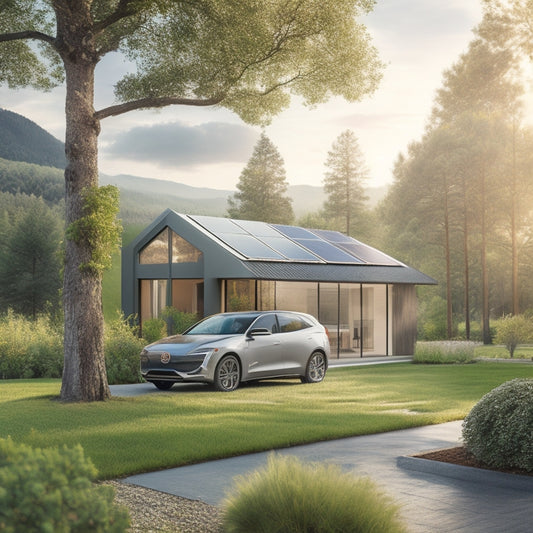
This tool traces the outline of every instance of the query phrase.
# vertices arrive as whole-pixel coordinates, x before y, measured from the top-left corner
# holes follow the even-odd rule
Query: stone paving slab
[[[402,513],[412,533],[449,533],[453,532],[478,533],[533,533],[533,491],[530,486],[519,483],[502,486],[492,482],[491,472],[487,470],[482,479],[461,479],[442,475],[437,471],[423,471],[404,468],[398,465],[398,458],[436,449],[455,446],[460,443],[461,425],[461,421],[366,436],[347,438],[277,450],[276,453],[295,455],[304,461],[333,463],[341,466],[343,470],[370,477],[387,491],[402,507]],[[244,475],[265,465],[269,454],[264,452],[128,477],[123,481],[191,499],[217,505],[222,502],[235,476]]]

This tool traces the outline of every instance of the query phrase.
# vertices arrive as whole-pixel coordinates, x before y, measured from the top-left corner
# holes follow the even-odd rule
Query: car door
[[[314,345],[312,333],[313,329],[312,324],[299,314],[287,313],[277,313],[278,322],[280,330],[280,335],[281,344],[279,369],[280,375],[295,374],[303,375],[305,371],[308,360],[313,350]]]
[[[261,316],[254,322],[248,331],[259,330],[267,330],[269,334],[259,334],[247,337],[247,346],[245,352],[245,370],[247,375],[243,376],[246,379],[258,379],[264,377],[268,377],[276,374],[280,365],[281,355],[281,341],[276,316],[273,312]]]

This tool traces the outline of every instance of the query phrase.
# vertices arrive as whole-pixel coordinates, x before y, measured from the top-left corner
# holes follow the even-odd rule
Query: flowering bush
[[[517,378],[504,383],[483,396],[464,420],[462,434],[465,446],[476,458],[490,466],[500,468],[519,468],[529,471],[533,471],[533,379],[521,379]]]
[[[472,363],[474,359],[475,348],[480,344],[470,341],[435,341],[433,342],[417,342],[413,362],[415,363],[438,364],[463,363]]]

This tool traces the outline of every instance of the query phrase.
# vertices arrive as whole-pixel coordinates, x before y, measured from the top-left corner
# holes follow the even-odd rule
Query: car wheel
[[[214,385],[216,390],[226,392],[233,391],[239,386],[240,380],[240,366],[237,357],[229,354],[221,359],[216,368],[214,378]]]
[[[312,354],[308,361],[305,375],[300,379],[304,383],[316,383],[320,382],[324,379],[326,372],[327,365],[326,364],[326,356],[321,352],[317,351],[312,353]]]
[[[168,390],[173,387],[174,382],[170,381],[154,381],[153,383],[158,389],[163,390]]]

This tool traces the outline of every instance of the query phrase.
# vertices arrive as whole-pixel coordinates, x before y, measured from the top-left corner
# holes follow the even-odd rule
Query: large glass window
[[[202,257],[202,252],[192,245],[187,241],[172,231],[172,263],[196,263],[200,261]]]
[[[339,288],[337,283],[319,283],[319,300],[318,319],[321,324],[325,326],[328,330],[332,357],[337,357],[339,349]]]
[[[201,317],[204,313],[204,284],[202,279],[172,279],[172,292],[171,303],[172,307],[180,311],[188,313],[196,313]]]
[[[256,309],[255,288],[255,280],[226,280],[226,294],[225,309],[228,311],[237,311],[252,310]]]
[[[167,306],[167,280],[140,280],[140,313],[141,323],[146,320],[153,318],[157,318],[162,310]]]
[[[139,260],[140,264],[168,264],[169,260],[169,250],[171,250],[171,257],[172,263],[191,263],[199,262],[202,257],[202,252],[200,251],[183,238],[167,227],[161,232],[140,251],[139,256]]]
[[[168,264],[169,258],[168,228],[166,228],[161,232],[140,251],[139,258],[140,264]]]
[[[339,310],[340,314],[339,319],[339,338],[340,350],[343,352],[351,352],[356,355],[360,355],[361,331],[361,284],[341,284],[339,292],[340,300]]]
[[[276,282],[276,308],[283,310],[289,310],[302,312],[310,314],[316,317],[318,312],[318,284],[311,282]]]
[[[257,310],[272,310],[276,309],[276,281],[257,280]]]
[[[387,285],[363,285],[363,318],[362,322],[363,328],[363,355],[387,355]]]

